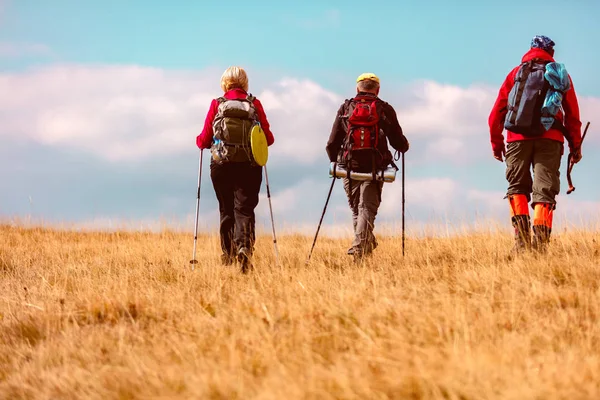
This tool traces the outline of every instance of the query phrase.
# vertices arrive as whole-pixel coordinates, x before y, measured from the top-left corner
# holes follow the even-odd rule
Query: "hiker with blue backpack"
[[[334,177],[338,176],[338,164],[344,169],[344,187],[352,213],[354,230],[354,239],[348,252],[357,262],[370,255],[377,246],[377,242],[373,233],[375,220],[381,201],[383,183],[389,181],[387,170],[391,164],[395,168],[394,175],[398,169],[394,164],[394,159],[388,147],[388,142],[396,150],[404,154],[409,148],[409,143],[404,135],[393,107],[378,97],[380,89],[380,79],[373,73],[363,73],[357,79],[357,95],[343,103],[337,112],[326,148],[327,153],[334,169],[331,173]]]
[[[493,157],[501,162],[506,161],[507,196],[510,208],[511,221],[515,231],[515,252],[532,249],[543,252],[547,249],[552,229],[553,213],[556,207],[555,197],[560,191],[560,175],[559,170],[564,149],[564,138],[568,142],[571,164],[581,161],[581,125],[578,101],[572,81],[563,64],[557,62],[553,59],[555,42],[545,36],[536,36],[532,39],[530,50],[522,57],[521,64],[513,69],[505,79],[489,117],[489,125]],[[534,215],[532,230],[529,208],[530,200]],[[505,128],[507,132],[506,147],[503,134]],[[533,179],[530,170],[533,166]]]

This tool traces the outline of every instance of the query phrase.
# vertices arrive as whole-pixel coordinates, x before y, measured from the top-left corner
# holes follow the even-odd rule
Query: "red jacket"
[[[197,146],[201,149],[206,149],[210,148],[213,141],[213,122],[218,110],[219,103],[215,98],[212,101],[206,117],[204,127],[200,135],[197,136],[196,141]],[[274,142],[274,138],[268,121],[262,105],[259,100],[255,98],[253,102],[255,108],[262,128],[265,133],[268,146],[272,145]],[[248,93],[241,89],[233,89],[222,95],[227,99],[245,99]]]
[[[496,154],[504,149],[504,138],[503,134],[505,118],[507,113],[507,106],[509,94],[514,85],[514,80],[520,66],[517,66],[509,73],[499,91],[497,99],[490,114],[488,122],[490,130],[490,136],[493,150]],[[571,80],[571,89],[564,94],[562,105],[564,110],[564,116],[561,110],[555,118],[565,126],[567,131],[566,136],[571,152],[579,148],[581,144],[581,125],[578,102],[575,90]],[[564,137],[562,132],[556,129],[550,129],[541,136],[534,138],[526,137],[520,134],[509,131],[507,131],[507,142],[510,142],[540,138],[552,139],[564,143]],[[522,62],[526,62],[536,58],[550,61],[554,61],[551,55],[542,49],[534,48],[526,53],[522,58]]]

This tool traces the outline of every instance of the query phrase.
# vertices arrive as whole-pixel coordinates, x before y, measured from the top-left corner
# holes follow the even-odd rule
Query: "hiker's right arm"
[[[342,104],[337,112],[326,148],[327,153],[331,162],[337,161],[337,157],[343,142],[345,134],[341,116],[344,114],[344,104]]]
[[[213,99],[209,108],[205,121],[204,127],[200,135],[197,136],[196,142],[197,146],[201,149],[207,149],[211,147],[213,139],[213,129],[212,125],[217,112],[218,107],[218,103],[216,99]]]

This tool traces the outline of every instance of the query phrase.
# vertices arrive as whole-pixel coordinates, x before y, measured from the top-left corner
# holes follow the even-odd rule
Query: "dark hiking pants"
[[[262,183],[262,168],[258,166],[252,166],[248,163],[229,163],[219,164],[211,162],[210,168],[211,172],[211,178],[216,196],[219,203],[220,219],[220,241],[223,254],[234,255],[240,248],[245,247],[252,252],[255,239],[255,209],[258,204],[260,188]]]
[[[506,153],[506,178],[509,184],[507,194],[524,194],[531,203],[543,203],[556,204],[555,197],[560,192],[560,167],[563,144],[557,141],[548,139],[536,139],[508,143]],[[533,180],[531,172],[533,166]]]
[[[344,186],[353,217],[354,235],[354,239],[352,243],[352,249],[354,254],[370,254],[378,244],[373,233],[375,220],[381,201],[381,195],[383,186],[383,182],[371,181],[357,181],[344,178]]]

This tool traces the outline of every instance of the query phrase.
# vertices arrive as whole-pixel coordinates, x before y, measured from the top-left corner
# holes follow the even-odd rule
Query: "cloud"
[[[507,193],[499,191],[487,191],[475,189],[469,189],[466,194],[467,199],[475,205],[477,211],[496,216],[499,216],[507,213],[508,200],[504,199]]]
[[[485,157],[489,153],[482,153],[480,149],[489,147],[489,130],[487,126],[487,120],[498,90],[488,86],[475,84],[464,88],[455,85],[443,84],[431,81],[422,81],[400,88],[389,100],[396,108],[399,120],[408,138],[417,150],[419,159],[426,163],[438,160],[443,160],[453,164],[462,165],[468,164]]]
[[[277,146],[277,152],[273,152],[274,160],[292,159],[302,164],[310,164],[323,157],[325,153],[325,144],[329,136],[336,112],[343,100],[341,96],[326,90],[317,84],[309,80],[301,80],[286,78],[276,84],[274,88],[263,91],[260,96],[271,123],[281,137]]]
[[[400,112],[403,125],[407,131],[420,136],[437,136],[455,138],[460,138],[468,136],[477,136],[487,131],[487,118],[495,100],[496,90],[487,86],[477,85],[472,85],[466,88],[429,81],[425,81],[408,87],[410,95],[398,102],[403,106]]]
[[[325,202],[331,180],[325,178],[318,180],[311,176],[306,176],[288,186],[281,187],[271,183],[271,202],[276,219],[283,219],[299,221],[302,220],[316,221]],[[335,219],[346,219],[350,217],[347,207],[335,206],[336,201],[344,199],[341,180],[336,188],[340,191],[333,194],[332,206],[329,210],[329,215]],[[270,214],[264,178],[263,176],[263,189],[260,195],[260,202],[256,210],[257,217],[267,220]]]
[[[132,160],[149,159],[158,154],[177,154],[194,145],[194,137],[200,133],[210,101],[218,95],[219,72],[214,70],[192,72],[172,71],[136,66],[87,66],[63,65],[0,75],[0,136],[25,137],[46,145],[82,151],[113,162]],[[324,142],[341,98],[308,80],[283,79],[257,95],[264,105],[276,136],[277,152],[273,152],[272,161],[292,160],[298,163],[311,163],[324,153]]]
[[[275,214],[283,215],[292,212],[300,206],[299,202],[301,201],[302,193],[305,189],[306,185],[310,185],[311,181],[303,180],[303,181],[295,185],[277,191],[273,191],[273,187],[271,185],[271,202],[274,215]],[[270,212],[268,207],[269,201],[266,191],[260,194],[260,205],[257,210],[258,216],[268,217]]]
[[[448,178],[425,178],[423,179],[406,180],[405,187],[405,202],[406,206],[411,212],[419,210],[428,210],[432,212],[445,212],[449,210],[460,186],[455,180]],[[398,216],[401,210],[402,198],[402,187],[399,180],[391,184],[384,184],[380,213],[384,217]]]
[[[54,55],[52,51],[47,45],[36,43],[27,43],[5,42],[0,42],[0,58],[13,58],[36,57],[46,57]],[[0,3],[0,23],[2,19],[2,3]]]
[[[209,81],[198,73],[176,72],[171,73],[158,69],[133,66],[109,66],[91,67],[70,65],[48,67],[20,73],[0,75],[0,107],[5,111],[0,116],[2,127],[0,135],[11,135],[19,137],[28,137],[42,144],[81,151],[112,161],[150,157],[158,153],[173,153],[193,142],[194,133],[199,131],[200,123],[212,97],[208,93]]]
[[[573,197],[574,195],[566,195],[557,196],[557,208],[555,211],[555,218],[564,225],[586,226],[593,223],[593,228],[598,228],[598,224],[600,220],[600,202],[598,201],[583,200]]]
[[[406,86],[399,91],[403,96],[396,95],[390,99],[397,105],[397,111],[400,122],[410,141],[415,142],[423,149],[423,161],[442,160],[449,161],[454,164],[463,165],[475,162],[485,157],[491,157],[491,148],[489,141],[488,117],[497,96],[498,88],[486,85],[474,84],[467,87],[462,87],[429,81],[424,81]],[[584,122],[591,116],[600,114],[600,98],[592,97],[581,97],[579,100],[581,117]],[[600,144],[600,134],[586,139]]]
[[[23,202],[33,192],[37,214],[58,219],[69,217],[86,222],[85,226],[114,226],[114,221],[127,217],[151,227],[154,215],[163,215],[166,209],[174,219],[185,219],[184,227],[192,226],[194,189],[196,184],[197,150],[193,141],[201,129],[210,101],[220,93],[219,82],[221,71],[211,68],[198,71],[181,71],[126,65],[101,66],[53,65],[17,72],[0,73],[0,170],[6,171],[0,198],[4,215],[28,212]],[[411,142],[408,163],[415,173],[406,183],[406,216],[413,226],[450,221],[467,222],[481,213],[507,220],[504,193],[482,190],[475,184],[468,184],[448,166],[460,162],[470,176],[483,176],[486,167],[478,159],[489,158],[487,116],[497,90],[476,84],[465,88],[433,82],[421,82],[397,91],[387,100],[395,107],[404,130]],[[263,103],[276,138],[275,146],[271,148],[269,166],[272,200],[278,231],[298,231],[314,233],[321,214],[330,183],[326,170],[328,166],[324,148],[337,110],[344,98],[311,80],[287,77],[273,80],[255,93]],[[394,184],[385,184],[377,229],[397,229],[401,208],[401,183],[399,177]],[[339,182],[334,190],[324,222],[333,234],[348,234],[352,220]],[[208,176],[208,158],[205,152],[201,226],[214,230],[218,222],[217,206]],[[263,180],[260,203],[257,209],[257,223],[270,233],[269,209]],[[592,115],[600,113],[600,99],[581,98],[582,114]],[[596,202],[570,204],[566,200],[559,210],[596,210]],[[593,170],[593,161],[590,157],[586,168],[579,171]],[[253,81],[265,80],[264,76],[252,76]]]
[[[465,154],[468,154],[466,142],[457,138],[445,137],[437,138],[431,140],[427,145],[426,151],[431,158],[437,158],[448,159],[458,161],[466,160]]]
[[[55,65],[21,72],[0,74],[0,135],[31,139],[42,144],[84,152],[112,162],[149,159],[160,154],[180,154],[194,144],[194,138],[201,130],[210,101],[219,94],[220,71],[213,69],[198,71],[174,71],[130,65],[113,66]],[[388,101],[396,107],[402,127],[412,144],[411,151],[413,158],[428,162],[443,160],[464,165],[489,156],[488,141],[487,117],[497,90],[476,84],[465,88],[433,82],[422,82],[410,86]],[[284,78],[273,82],[257,93],[264,106],[276,137],[276,144],[271,154],[271,161],[276,164],[291,162],[300,165],[310,165],[323,158],[325,144],[336,112],[343,99],[341,95],[325,89],[316,82],[306,79]],[[586,115],[600,114],[600,99],[584,98],[581,103]]]

